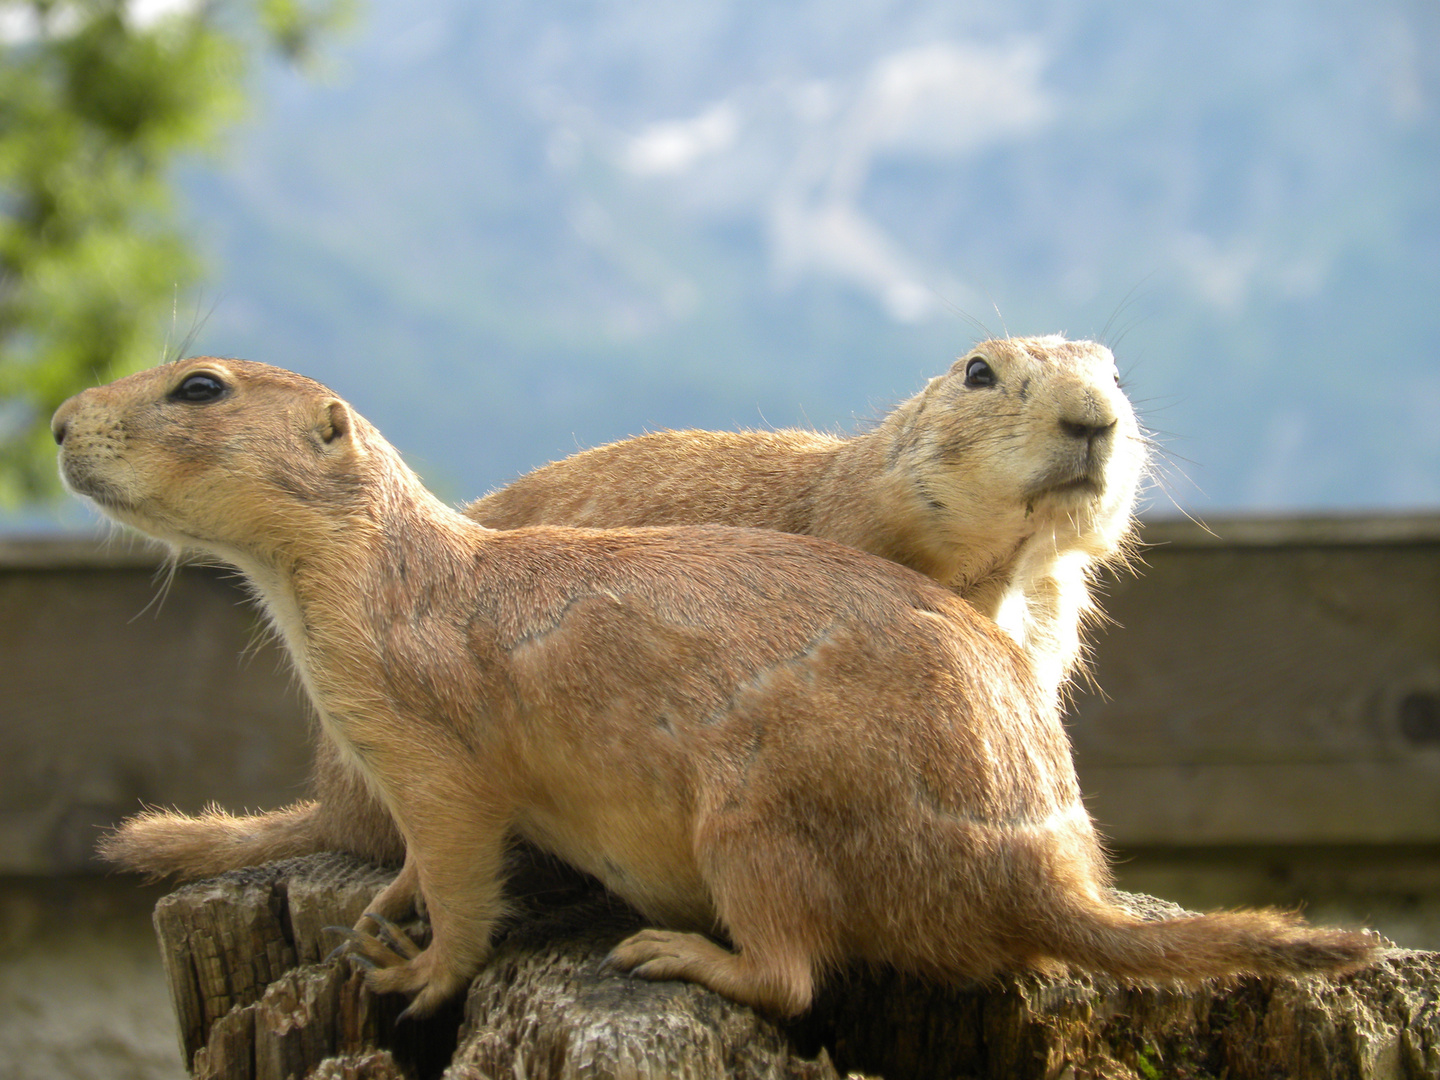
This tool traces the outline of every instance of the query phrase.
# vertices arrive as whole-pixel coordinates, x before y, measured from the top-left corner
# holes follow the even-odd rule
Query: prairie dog
[[[1057,693],[1083,653],[1082,623],[1093,608],[1090,579],[1101,566],[1126,556],[1137,493],[1147,462],[1146,441],[1120,384],[1114,356],[1104,345],[1049,336],[982,341],[867,433],[845,439],[804,430],[726,432],[665,431],[611,443],[542,467],[466,507],[465,514],[494,529],[543,524],[606,528],[659,525],[721,524],[762,528],[823,537],[894,560],[949,586],[1009,633],[1027,654],[1043,690]]]
[[[1136,494],[1146,465],[1146,445],[1108,349],[1096,343],[1048,336],[987,341],[977,345],[866,433],[844,439],[809,431],[660,432],[591,449],[533,472],[465,508],[467,516],[497,530],[542,524],[599,527],[718,524],[766,528],[827,538],[898,561],[947,585],[1007,631],[1025,651],[1044,693],[1057,694],[1080,660],[1084,618],[1093,611],[1090,579],[1099,567],[1126,556]],[[216,809],[195,817],[160,811],[133,819],[101,846],[107,857],[133,870],[195,878],[282,857],[339,847],[385,863],[404,857],[400,837],[382,808],[327,744],[317,747],[316,800],[241,818]]]
[[[1308,928],[1281,912],[1241,912],[1142,923],[1105,899],[1106,866],[1079,792],[1057,707],[1014,642],[947,589],[897,564],[827,541],[769,531],[707,527],[606,531],[545,527],[493,532],[438,502],[368,423],[319,383],[261,364],[201,357],[142,372],[70,398],[52,418],[64,482],[113,518],[167,543],[223,559],[241,570],[289,651],[326,734],[399,824],[406,863],[356,928],[353,946],[379,966],[367,976],[376,991],[413,993],[410,1011],[424,1014],[461,989],[485,961],[502,903],[504,845],[517,834],[594,875],[657,924],[616,946],[614,964],[644,978],[691,980],[752,1006],[790,1016],[807,1008],[817,979],[850,958],[884,963],[942,978],[983,977],[1007,967],[1060,961],[1138,979],[1189,980],[1238,972],[1342,971],[1364,964],[1377,946],[1364,934]],[[428,947],[382,943],[374,932],[422,901],[434,931]]]

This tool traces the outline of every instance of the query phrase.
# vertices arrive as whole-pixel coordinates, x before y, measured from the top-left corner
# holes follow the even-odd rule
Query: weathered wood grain
[[[1173,1078],[1417,1080],[1440,1075],[1440,955],[1393,950],[1372,968],[1339,980],[1246,980],[1192,992],[1121,986],[1106,978],[1009,975],[988,985],[936,986],[884,971],[855,971],[828,988],[811,1012],[794,1023],[777,1023],[689,983],[650,983],[608,971],[603,962],[609,948],[639,923],[619,902],[575,882],[529,902],[500,938],[496,953],[455,1008],[419,1023],[395,1023],[401,1002],[371,996],[349,960],[323,961],[323,922],[355,918],[385,872],[335,856],[319,856],[233,874],[178,891],[160,903],[156,917],[194,1075],[227,1080],[280,1077],[429,1078],[748,1078],[822,1080],[838,1076],[1034,1078]],[[1127,901],[1143,917],[1174,912],[1173,906],[1137,897]]]

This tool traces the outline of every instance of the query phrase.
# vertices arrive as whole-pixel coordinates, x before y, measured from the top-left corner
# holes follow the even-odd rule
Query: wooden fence
[[[1079,771],[1093,813],[1119,849],[1332,845],[1440,850],[1440,516],[1318,520],[1153,523],[1144,530],[1146,567],[1110,581],[1105,606],[1114,623],[1096,637],[1095,690],[1078,693],[1071,714]],[[232,809],[274,807],[301,796],[308,765],[309,720],[286,664],[232,576],[221,570],[182,567],[169,584],[154,551],[118,540],[0,540],[0,874],[46,875],[94,869],[90,854],[97,831],[147,803],[195,810],[212,800]]]

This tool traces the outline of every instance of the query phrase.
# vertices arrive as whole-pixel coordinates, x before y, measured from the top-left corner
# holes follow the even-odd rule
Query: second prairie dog
[[[1081,657],[1083,617],[1092,610],[1091,579],[1098,567],[1125,555],[1147,448],[1107,347],[1047,336],[986,341],[973,348],[870,431],[847,439],[808,431],[660,432],[591,449],[537,470],[465,508],[466,515],[491,528],[507,529],[540,524],[597,527],[709,524],[750,526],[823,537],[900,562],[949,586],[1009,633],[1025,652],[1043,692],[1054,697]],[[106,855],[132,870],[191,878],[319,850],[344,849],[381,862],[399,862],[404,847],[386,812],[326,743],[319,744],[316,763],[316,799],[262,814],[234,817],[218,809],[195,817],[160,811],[132,819],[103,848]]]
[[[546,524],[602,528],[694,524],[748,526],[823,537],[891,559],[946,584],[1007,631],[1026,652],[1042,689],[1056,693],[1081,658],[1083,618],[1092,610],[1091,578],[1098,568],[1125,555],[1147,452],[1133,409],[1120,387],[1114,356],[1104,345],[1052,335],[981,342],[868,432],[847,439],[804,430],[724,432],[665,431],[611,443],[542,467],[466,507],[465,514],[489,527],[503,529]]]
[[[659,926],[628,937],[610,955],[617,966],[647,979],[686,979],[761,1009],[791,1016],[809,1007],[818,979],[851,960],[882,963],[944,979],[983,978],[1003,969],[1060,962],[1142,980],[1196,980],[1239,972],[1282,973],[1351,971],[1373,957],[1378,942],[1364,934],[1304,927],[1293,915],[1261,910],[1141,922],[1106,898],[1107,866],[1081,798],[1055,696],[1041,692],[1015,643],[951,592],[896,564],[829,541],[748,528],[488,530],[440,503],[374,428],[320,383],[262,364],[199,357],[139,373],[70,398],[51,420],[66,484],[111,516],[175,547],[219,558],[240,569],[286,646],[328,738],[384,804],[405,837],[405,865],[355,929],[354,946],[373,963],[372,989],[414,994],[411,1011],[423,1014],[462,990],[487,959],[503,900],[505,847],[517,835],[593,874]],[[422,950],[395,932],[391,949],[374,932],[423,901],[433,936]]]

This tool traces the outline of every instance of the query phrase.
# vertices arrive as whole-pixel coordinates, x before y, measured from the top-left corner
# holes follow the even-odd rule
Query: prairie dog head
[[[363,506],[359,494],[373,442],[369,425],[320,383],[261,364],[203,356],[160,366],[78,394],[61,405],[52,420],[62,479],[68,489],[94,502],[107,515],[181,549],[198,548],[230,557],[278,555],[278,545],[299,542]]]
[[[988,535],[1022,538],[1044,534],[1060,549],[1074,548],[1096,558],[1117,551],[1125,538],[1147,458],[1144,439],[1130,403],[1119,386],[1116,365],[1110,350],[1096,343],[1048,336],[985,341],[971,349],[892,417],[903,426],[896,438],[894,468],[919,482],[919,495],[957,543],[972,543]]]

